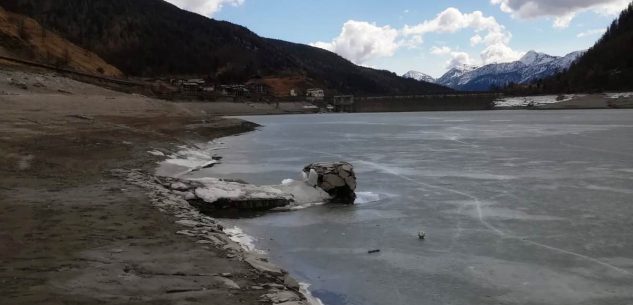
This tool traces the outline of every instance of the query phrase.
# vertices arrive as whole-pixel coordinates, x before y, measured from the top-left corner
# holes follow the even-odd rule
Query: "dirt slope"
[[[104,61],[102,58],[91,52],[79,47],[56,34],[43,28],[37,21],[27,17],[7,11],[0,7],[0,55],[32,60],[44,63],[72,69],[87,73],[109,76],[122,76],[123,74],[120,70]]]

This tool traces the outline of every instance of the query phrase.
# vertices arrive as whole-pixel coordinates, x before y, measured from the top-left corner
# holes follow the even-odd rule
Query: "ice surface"
[[[364,204],[374,202],[381,200],[381,195],[376,193],[370,192],[358,192],[356,193],[357,197],[355,201],[356,204]]]
[[[237,220],[235,224],[257,237],[259,247],[269,249],[273,260],[311,284],[312,293],[328,304],[490,304],[600,304],[633,303],[631,284],[633,269],[630,236],[632,211],[630,203],[633,143],[631,137],[633,112],[618,110],[578,111],[562,110],[554,112],[520,111],[372,114],[259,117],[247,118],[266,127],[256,132],[226,140],[232,152],[218,169],[228,174],[235,164],[240,170],[233,178],[263,183],[293,176],[297,169],[313,161],[346,160],[354,164],[361,185],[359,201],[378,193],[380,202],[347,207],[313,208],[290,213],[271,213],[259,218]],[[420,230],[427,232],[428,239],[421,243],[416,236]],[[380,256],[366,255],[368,249],[382,249]]]

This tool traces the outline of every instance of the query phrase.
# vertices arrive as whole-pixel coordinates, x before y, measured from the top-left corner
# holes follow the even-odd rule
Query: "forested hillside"
[[[620,91],[633,90],[633,3],[631,3],[609,27],[606,32],[593,47],[588,50],[585,54],[573,63],[567,71],[546,79],[535,82],[531,86],[515,85],[505,89],[506,93],[519,94],[558,93]]]
[[[594,91],[617,90],[633,90],[633,3],[623,11],[618,19],[613,22],[601,39],[570,67],[568,71],[546,81],[544,85],[548,91]]]
[[[223,83],[239,82],[262,77],[291,77],[306,79],[306,83],[318,84],[335,92],[374,95],[418,94],[448,92],[447,88],[438,85],[401,78],[393,73],[358,66],[333,53],[310,46],[263,38],[244,27],[227,22],[214,20],[182,10],[161,0],[0,0],[0,5],[9,10],[30,16],[67,39],[97,54],[129,75],[144,76],[193,75],[205,76]]]

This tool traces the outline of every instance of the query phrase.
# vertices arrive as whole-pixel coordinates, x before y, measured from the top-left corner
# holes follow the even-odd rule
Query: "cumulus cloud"
[[[466,28],[471,28],[477,31],[500,32],[504,32],[504,27],[497,23],[495,18],[491,16],[487,17],[480,11],[475,11],[471,13],[463,13],[457,9],[451,7],[438,14],[434,19],[425,21],[417,25],[411,26],[406,25],[403,30],[403,34],[407,35],[431,33],[453,33]]]
[[[491,4],[498,5],[503,12],[509,13],[518,18],[527,19],[542,17],[550,17],[554,18],[553,26],[560,28],[567,27],[577,14],[584,11],[593,11],[601,14],[612,15],[617,14],[629,4],[631,0],[490,0]]]
[[[451,53],[451,48],[445,46],[441,47],[440,47],[435,46],[430,49],[431,54],[438,55],[446,55]]]
[[[434,19],[425,21],[417,25],[411,26],[406,25],[402,31],[403,35],[422,35],[426,33],[453,33],[467,29],[472,29],[476,34],[470,38],[470,43],[472,47],[483,43],[486,46],[480,55],[483,64],[506,62],[518,60],[523,53],[512,50],[508,45],[513,35],[492,16],[486,16],[480,11],[476,11],[469,13],[463,13],[455,8],[448,8],[437,15]],[[440,52],[436,49],[431,49],[431,53],[437,55],[442,55],[451,54],[451,59],[448,64],[449,68],[460,64],[473,64],[474,62],[468,54],[463,52]]]
[[[238,6],[243,5],[245,0],[165,0],[171,3],[179,7],[179,8],[194,12],[206,16],[212,16],[219,11],[226,5],[234,6]]]
[[[512,37],[511,33],[492,16],[486,16],[480,11],[474,11],[470,13],[464,13],[457,9],[451,7],[441,12],[434,18],[415,25],[405,25],[402,29],[398,30],[388,26],[379,26],[374,23],[350,20],[344,24],[340,34],[330,42],[319,41],[310,45],[332,51],[357,64],[363,64],[375,58],[393,56],[400,47],[416,47],[422,44],[424,35],[430,33],[454,33],[468,29],[476,33],[470,40],[472,47],[483,43],[485,50],[480,54],[483,63],[504,62],[516,60],[520,57],[520,53],[511,49],[508,45]],[[430,50],[432,54],[444,56],[451,55],[449,66],[460,64],[474,64],[473,60],[466,52],[453,52],[449,47],[434,47]]]
[[[470,38],[470,42],[471,46],[475,46],[479,44],[483,41],[483,38],[478,34]]]
[[[373,58],[393,56],[397,50],[402,44],[397,41],[399,34],[397,30],[387,26],[380,27],[373,23],[350,20],[345,23],[340,34],[330,42],[317,42],[310,45],[334,52],[357,64],[362,64]]]
[[[497,43],[489,46],[480,54],[482,61],[484,65],[495,63],[510,62],[515,61],[521,58],[524,54],[523,52],[519,52],[512,49],[506,45],[501,43]]]
[[[450,59],[446,63],[447,70],[453,68],[457,66],[468,65],[475,65],[476,63],[474,59],[468,53],[460,51],[454,51],[450,48],[445,46],[441,47],[435,46],[430,49],[430,53],[436,55],[444,56],[449,55]]]
[[[586,37],[588,36],[601,35],[605,33],[606,31],[605,27],[600,29],[593,29],[582,32],[577,34],[577,37],[580,38]]]
[[[447,63],[447,68],[449,69],[457,66],[468,65],[473,65],[474,63],[473,59],[472,59],[468,53],[464,52],[451,52],[451,58]]]

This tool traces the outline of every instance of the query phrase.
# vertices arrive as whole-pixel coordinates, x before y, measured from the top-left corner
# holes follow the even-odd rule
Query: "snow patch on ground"
[[[307,301],[309,305],[324,305],[324,303],[318,298],[312,295],[312,294],[309,289],[311,285],[307,283],[299,283],[300,287],[300,292],[306,297],[306,301]]]
[[[148,151],[149,154],[155,156],[164,156],[166,155],[162,152],[157,150],[151,150],[153,151]]]
[[[584,95],[565,95],[561,96],[553,95],[547,95],[543,96],[538,96],[516,97],[505,97],[494,101],[496,107],[526,107],[530,105],[536,106],[568,101],[576,98],[586,96]]]
[[[605,94],[609,99],[628,98],[633,96],[633,92],[621,92],[619,93],[605,93]]]
[[[226,149],[226,147],[220,146],[214,142],[209,142],[211,143],[196,145],[195,147],[187,146],[180,146],[178,152],[169,155],[167,159],[161,163],[165,166],[174,166],[181,169],[177,174],[172,176],[178,177],[200,169],[207,168],[219,163],[219,157],[214,152],[222,149]],[[159,153],[164,154],[156,150],[148,153],[159,156]]]
[[[286,179],[281,185],[277,186],[269,186],[284,193],[291,194],[293,197],[296,205],[317,204],[326,202],[330,199],[330,195],[320,188],[311,186],[305,181],[301,181]]]
[[[554,95],[534,96],[512,97],[505,97],[498,99],[494,101],[496,107],[526,107],[531,105],[536,106],[556,103],[569,101],[573,99],[580,98],[586,96],[585,94],[569,94],[567,95]],[[620,92],[618,93],[604,93],[604,96],[609,99],[629,98],[633,96],[633,92]]]
[[[319,188],[310,186],[304,181],[288,179],[284,180],[282,184],[278,185],[259,186],[223,180],[215,178],[198,178],[189,180],[201,183],[205,186],[195,189],[196,196],[205,201],[211,203],[223,199],[237,200],[260,199],[286,199],[294,201],[291,205],[281,209],[301,209],[311,206],[323,204],[329,200],[330,196],[326,192]]]
[[[292,195],[281,190],[279,186],[259,186],[223,180],[215,178],[197,178],[190,181],[196,181],[201,183],[205,186],[195,190],[196,196],[205,201],[210,203],[218,201],[220,199],[240,200],[251,199],[292,199]]]
[[[261,254],[265,254],[265,251],[257,249],[255,245],[255,238],[243,232],[243,230],[237,227],[230,228],[224,229],[224,233],[228,235],[231,240],[239,244],[244,250],[248,252],[252,252]]]

